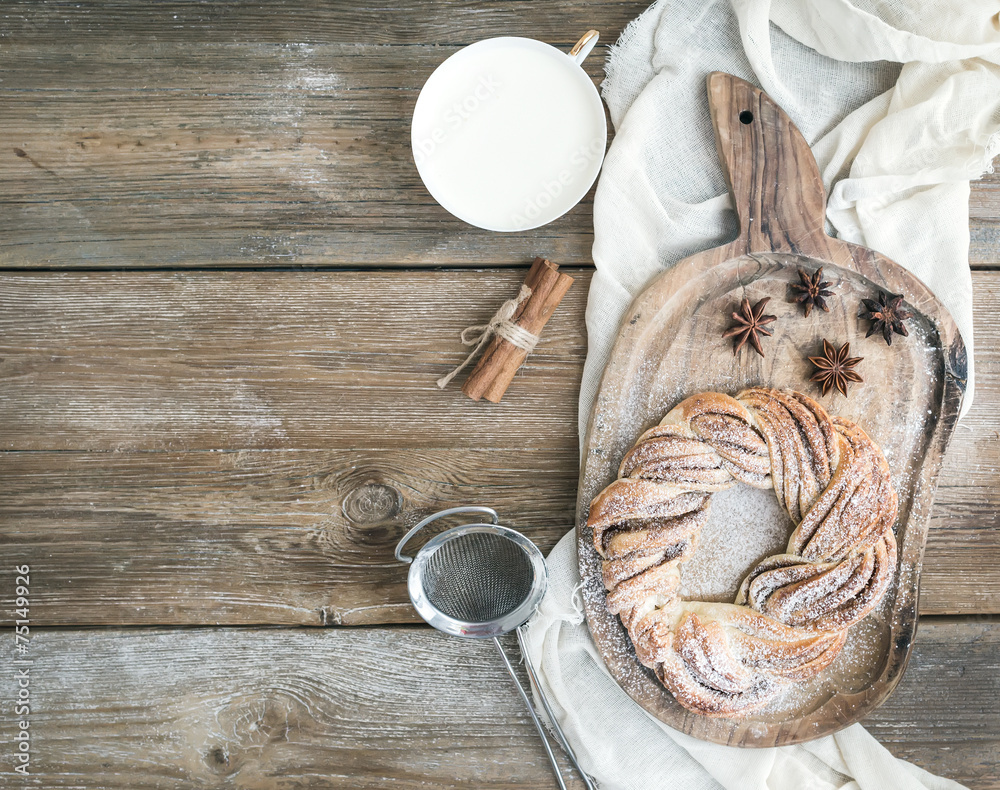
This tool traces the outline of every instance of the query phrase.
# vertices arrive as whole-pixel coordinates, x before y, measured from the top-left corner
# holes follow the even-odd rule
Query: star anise
[[[880,291],[877,300],[871,299],[862,299],[863,307],[858,317],[872,321],[872,323],[865,337],[869,337],[877,332],[881,332],[887,344],[892,345],[892,332],[904,336],[908,336],[908,331],[902,322],[913,317],[913,313],[902,307],[903,295],[895,295]]]
[[[772,332],[764,326],[777,320],[775,315],[762,315],[766,304],[770,301],[770,297],[763,298],[751,308],[749,298],[743,297],[739,312],[733,312],[732,316],[738,323],[723,334],[723,338],[737,337],[738,341],[734,345],[734,356],[748,341],[758,354],[765,356],[760,341],[760,336],[771,336]]]
[[[825,297],[833,296],[833,292],[827,289],[832,283],[822,280],[823,267],[821,267],[811,276],[802,268],[797,269],[802,284],[794,283],[789,287],[798,294],[794,301],[804,304],[805,316],[808,317],[813,306],[817,306],[825,312],[829,312],[829,308],[826,304]]]
[[[860,357],[849,358],[850,344],[846,343],[838,350],[824,338],[822,356],[808,358],[810,362],[818,368],[809,380],[819,382],[822,388],[822,394],[826,395],[833,386],[846,397],[848,382],[863,383],[863,379],[853,368],[864,359]]]

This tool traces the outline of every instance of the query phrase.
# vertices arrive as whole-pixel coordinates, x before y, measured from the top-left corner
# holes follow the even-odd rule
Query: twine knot
[[[504,302],[487,324],[469,326],[461,332],[461,342],[466,346],[475,346],[465,360],[455,370],[437,380],[437,386],[442,389],[473,360],[476,355],[494,335],[506,340],[515,346],[524,350],[530,354],[539,340],[539,336],[532,333],[512,321],[513,316],[519,306],[531,296],[532,290],[529,286],[522,284],[517,297]]]

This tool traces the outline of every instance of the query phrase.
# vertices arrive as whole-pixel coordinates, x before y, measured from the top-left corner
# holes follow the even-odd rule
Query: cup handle
[[[569,52],[569,56],[573,59],[576,64],[581,66],[584,61],[598,42],[599,38],[599,31],[591,29],[586,32],[573,47]]]
[[[499,524],[498,514],[491,508],[479,506],[463,506],[448,509],[438,512],[424,519],[408,531],[396,546],[395,556],[398,561],[409,564],[413,562],[413,558],[401,553],[405,545],[419,530],[437,519],[453,515],[467,513],[476,513],[489,516],[494,526]]]

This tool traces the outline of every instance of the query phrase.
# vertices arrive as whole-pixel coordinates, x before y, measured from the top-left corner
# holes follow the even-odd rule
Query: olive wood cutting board
[[[598,392],[585,440],[577,513],[579,555],[588,624],[608,669],[623,689],[650,713],[676,729],[702,739],[732,745],[762,747],[806,741],[839,730],[869,714],[888,697],[900,679],[908,658],[916,627],[919,577],[937,474],[958,417],[966,380],[967,353],[952,317],[929,289],[907,270],[875,251],[827,236],[824,226],[826,196],[818,168],[805,139],[777,104],[753,85],[726,73],[712,73],[708,79],[708,104],[715,129],[718,152],[740,223],[739,237],[729,244],[690,256],[656,278],[634,302],[624,319]],[[851,629],[848,643],[832,665],[813,680],[796,687],[779,701],[741,720],[707,717],[685,711],[649,669],[640,666],[621,622],[606,610],[599,558],[586,525],[590,500],[616,477],[620,460],[639,435],[685,397],[704,390],[735,394],[752,385],[794,389],[816,398],[830,413],[857,422],[881,447],[888,461],[899,497],[897,577],[881,606]],[[838,345],[851,342],[851,355],[865,358],[857,368],[865,383],[852,385],[848,399],[833,389],[825,397],[809,379],[815,369],[806,357],[820,355],[823,337]],[[766,312],[777,316],[760,358],[747,343],[737,356],[722,335],[744,295],[753,302],[770,295]],[[866,339],[869,322],[858,318],[862,298],[875,298],[880,290],[903,295],[914,317],[906,322],[908,337],[896,335],[890,348],[878,333]],[[791,297],[799,266],[811,273],[820,265],[834,289],[827,313],[815,308],[807,318]]]

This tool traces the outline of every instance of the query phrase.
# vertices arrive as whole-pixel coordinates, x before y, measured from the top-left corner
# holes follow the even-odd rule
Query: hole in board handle
[[[739,113],[739,119],[742,124],[747,125],[751,123],[754,119],[753,113],[749,110],[745,110]]]

